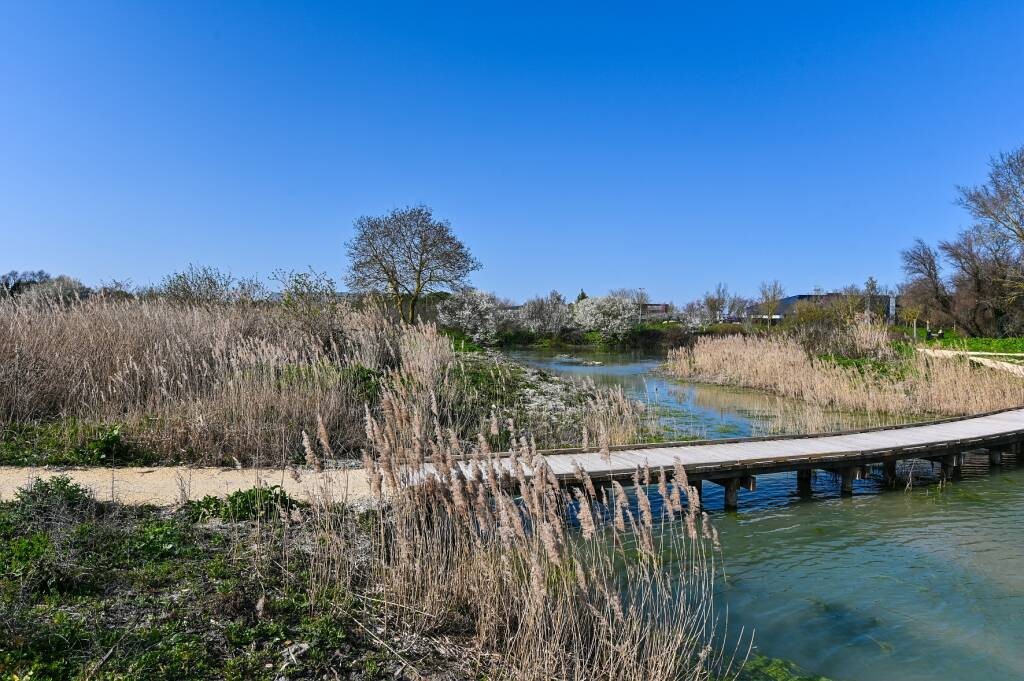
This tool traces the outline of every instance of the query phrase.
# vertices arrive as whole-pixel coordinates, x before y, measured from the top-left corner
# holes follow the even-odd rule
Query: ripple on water
[[[723,547],[724,575],[716,583],[719,612],[728,612],[729,631],[755,628],[757,648],[769,655],[792,659],[813,673],[850,681],[914,681],[1024,679],[1024,468],[1011,461],[993,469],[985,456],[969,458],[961,481],[938,488],[935,467],[922,461],[900,468],[916,481],[910,492],[886,490],[878,479],[856,481],[854,498],[840,498],[838,481],[827,475],[815,475],[812,500],[797,500],[794,474],[759,476],[757,493],[740,492],[740,513],[715,513]],[[679,422],[699,423],[712,436],[718,423],[749,435],[752,419],[767,418],[749,394],[736,396],[724,390],[698,397],[694,390],[653,375],[658,361],[603,356],[602,380],[619,384],[632,396],[675,400]],[[705,506],[721,510],[723,500],[720,487],[705,484]],[[580,367],[570,373],[587,376],[589,367]]]

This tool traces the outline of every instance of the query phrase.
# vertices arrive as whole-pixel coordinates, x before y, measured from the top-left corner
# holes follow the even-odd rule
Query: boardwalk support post
[[[883,461],[883,473],[884,481],[886,486],[892,487],[896,484],[897,474],[897,463],[895,459]]]
[[[742,476],[720,480],[708,480],[723,487],[724,491],[724,508],[727,510],[737,510],[738,506],[738,492],[741,487],[750,491],[756,491],[756,478],[752,476]]]
[[[1001,465],[1003,461],[1003,451],[993,449],[988,452],[990,467],[997,467]]]
[[[809,468],[797,470],[797,491],[799,496],[805,498],[812,496],[812,478],[813,470]]]
[[[727,479],[723,484],[725,492],[725,499],[724,506],[726,510],[738,510],[738,491],[740,486],[740,482],[738,478]]]
[[[860,477],[860,466],[853,466],[840,469],[841,479],[841,487],[840,492],[842,496],[849,496],[853,494],[853,481]]]
[[[964,455],[960,453],[948,455],[943,457],[941,463],[941,475],[944,480],[958,479],[961,477]]]

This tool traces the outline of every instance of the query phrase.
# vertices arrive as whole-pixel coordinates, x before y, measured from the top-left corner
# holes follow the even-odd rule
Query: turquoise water
[[[727,612],[729,632],[753,628],[756,651],[792,660],[808,671],[840,681],[1024,679],[1024,467],[1011,460],[993,468],[986,457],[969,458],[962,481],[939,486],[929,464],[918,461],[900,471],[916,480],[911,489],[888,490],[876,478],[856,482],[853,498],[839,498],[838,481],[823,472],[816,475],[812,500],[798,499],[794,474],[759,476],[757,493],[741,491],[739,513],[723,513],[721,489],[705,483],[705,504],[714,514],[721,538],[724,573],[719,579],[717,598],[720,615]],[[679,384],[656,374],[659,358],[611,355],[568,358],[540,353],[515,353],[515,358],[556,373],[590,377],[600,383],[621,385],[633,398],[668,400],[672,428],[691,426],[706,437],[728,437],[766,431],[777,418],[771,411],[776,401],[746,392]],[[584,365],[581,361],[602,361],[601,365]]]

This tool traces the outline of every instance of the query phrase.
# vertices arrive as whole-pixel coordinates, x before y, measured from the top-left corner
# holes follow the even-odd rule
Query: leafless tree
[[[904,250],[901,254],[904,272],[908,279],[908,283],[913,285],[923,306],[947,314],[951,314],[951,303],[950,294],[942,275],[938,252],[918,237],[911,248]]]
[[[356,234],[346,245],[350,263],[345,282],[354,291],[383,293],[391,298],[403,319],[410,323],[415,321],[418,303],[425,294],[442,290],[457,290],[464,287],[469,273],[480,268],[480,264],[452,231],[448,221],[435,219],[429,207],[421,205],[394,210],[387,215],[374,217],[364,216],[355,221]]]
[[[968,332],[977,335],[1004,335],[1024,332],[1024,179],[1024,147],[992,159],[987,183],[974,187],[959,187],[959,204],[969,211],[975,223],[952,240],[939,242],[937,250],[920,240],[903,253],[904,270],[908,278],[903,287],[903,296],[909,304],[919,305],[931,323],[955,323]],[[950,268],[948,276],[941,271],[943,262]]]
[[[759,293],[759,303],[763,314],[767,317],[769,326],[771,326],[772,320],[777,313],[781,299],[785,296],[785,292],[781,283],[777,280],[761,282]]]
[[[1020,244],[1024,244],[1024,145],[1013,152],[1003,153],[990,160],[990,170],[987,184],[973,187],[958,187],[960,195],[959,204],[967,209],[979,223],[1003,231],[1014,238]]]
[[[730,294],[727,285],[723,283],[718,283],[713,291],[709,291],[704,294],[702,301],[708,323],[716,323],[722,321],[728,308]]]

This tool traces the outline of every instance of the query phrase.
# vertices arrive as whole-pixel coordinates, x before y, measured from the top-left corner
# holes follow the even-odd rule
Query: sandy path
[[[248,489],[258,483],[281,485],[291,495],[299,499],[308,499],[311,491],[326,488],[335,499],[363,500],[370,497],[369,483],[362,469],[331,470],[320,473],[300,470],[300,481],[295,481],[287,471],[268,469],[242,469],[174,467],[78,468],[59,469],[0,466],[0,500],[10,500],[18,489],[34,478],[48,478],[58,475],[66,475],[79,484],[92,490],[98,500],[105,501],[112,498],[122,503],[167,506],[176,505],[185,498],[195,500],[207,495],[224,496],[240,489]]]

